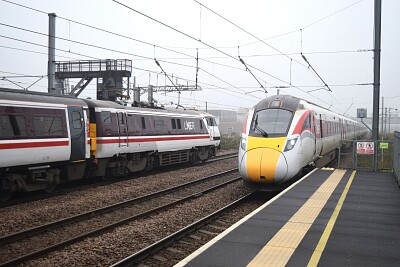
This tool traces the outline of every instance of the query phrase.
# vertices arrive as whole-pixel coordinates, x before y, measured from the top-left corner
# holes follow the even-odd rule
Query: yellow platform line
[[[348,192],[352,182],[357,171],[353,171],[351,176],[348,181],[344,190],[342,193],[340,198],[330,219],[318,243],[316,248],[313,253],[311,258],[307,266],[309,267],[313,267],[318,265],[319,261],[324,250],[333,228],[343,204]]]
[[[345,170],[335,170],[310,198],[306,202],[289,220],[261,250],[251,262],[246,266],[285,266],[303,238],[315,220],[346,172]]]

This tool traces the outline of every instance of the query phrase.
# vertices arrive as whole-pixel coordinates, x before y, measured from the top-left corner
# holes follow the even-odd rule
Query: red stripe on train
[[[197,136],[177,137],[159,137],[143,138],[124,138],[118,139],[120,138],[107,139],[103,139],[97,140],[97,144],[102,144],[119,143],[120,141],[124,141],[128,139],[128,142],[134,143],[141,142],[146,142],[165,141],[188,140],[203,139],[207,139],[211,137],[207,136]]]
[[[14,143],[10,143],[0,144],[0,149],[10,149],[29,148],[45,147],[62,146],[67,146],[69,145],[69,141],[45,141],[43,142],[34,142]]]

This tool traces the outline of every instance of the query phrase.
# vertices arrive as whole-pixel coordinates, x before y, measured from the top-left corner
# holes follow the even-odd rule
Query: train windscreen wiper
[[[255,128],[261,133],[263,137],[268,137],[268,133],[261,128],[257,125],[255,125]]]
[[[261,133],[263,137],[268,137],[268,133],[262,129],[262,128],[258,126],[258,113],[254,121],[254,129],[259,131]]]

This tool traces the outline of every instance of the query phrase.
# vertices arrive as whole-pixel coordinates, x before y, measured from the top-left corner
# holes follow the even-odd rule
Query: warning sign
[[[357,154],[374,154],[374,142],[357,142]]]

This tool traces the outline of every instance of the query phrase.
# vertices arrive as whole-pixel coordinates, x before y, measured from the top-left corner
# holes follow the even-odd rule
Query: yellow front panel
[[[250,181],[253,181],[258,182],[260,175],[260,160],[262,157],[262,150],[260,149],[255,149],[247,151],[246,156],[246,167],[248,175]]]
[[[246,156],[246,166],[248,177],[250,181],[265,183],[270,183],[274,182],[274,175],[277,163],[281,154],[286,137],[273,138],[269,138],[253,137],[249,136],[248,140]]]
[[[285,142],[286,138],[287,137],[269,138],[255,137],[249,136],[248,139],[247,151],[254,149],[255,148],[271,148],[281,152],[283,151],[283,146]]]
[[[281,153],[275,150],[271,149],[263,149],[263,154],[261,160],[260,172],[260,176],[261,176],[265,177],[265,181],[266,183],[270,183],[274,182],[274,176],[277,163]]]

